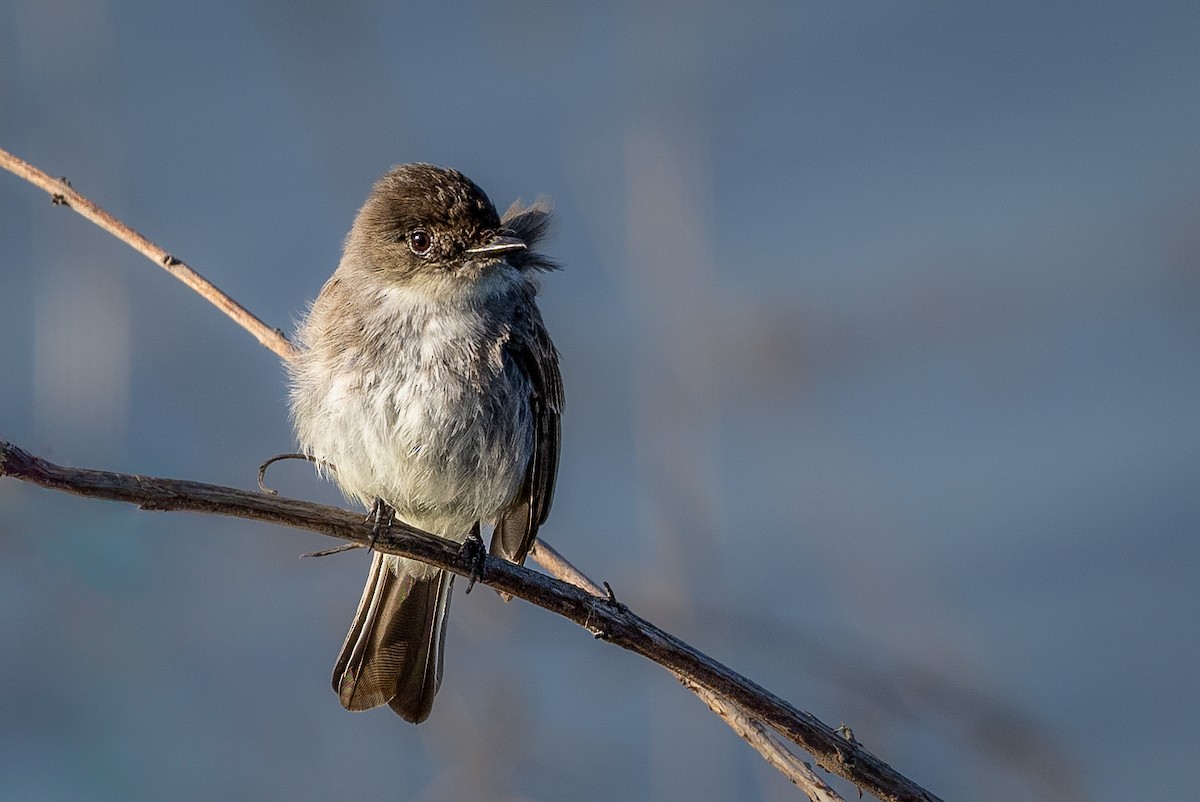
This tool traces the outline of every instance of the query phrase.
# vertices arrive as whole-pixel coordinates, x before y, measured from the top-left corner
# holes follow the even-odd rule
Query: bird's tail
[[[375,553],[362,598],[333,673],[332,684],[344,707],[354,712],[386,704],[407,721],[418,724],[429,715],[442,675],[445,622],[449,606],[453,574],[440,570],[433,572],[426,566]]]

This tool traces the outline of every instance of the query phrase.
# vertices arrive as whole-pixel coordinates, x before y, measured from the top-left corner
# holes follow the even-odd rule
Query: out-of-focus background
[[[501,206],[546,194],[559,210],[549,250],[566,268],[545,278],[542,309],[560,348],[568,398],[559,493],[544,536],[644,615],[834,726],[845,720],[869,749],[947,800],[1184,799],[1200,784],[1200,581],[1200,5],[1172,3],[494,4],[290,4],[11,0],[0,4],[0,144],[76,187],[202,272],[269,323],[289,330],[337,263],[342,238],[375,177],[395,162],[425,160],[463,169]],[[663,671],[531,606],[479,591],[453,601],[444,685],[430,721],[415,729],[388,712],[344,713],[327,681],[366,574],[366,554],[297,560],[330,541],[268,526],[80,500],[0,481],[0,798],[216,799],[795,800],[798,793]],[[0,184],[0,436],[58,462],[252,487],[259,462],[293,446],[279,361],[172,277],[6,172]],[[295,463],[270,476],[282,492],[335,502],[338,495]]]

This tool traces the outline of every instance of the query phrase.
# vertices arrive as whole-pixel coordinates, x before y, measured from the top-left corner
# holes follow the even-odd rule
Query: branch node
[[[51,204],[57,206],[71,206],[64,193],[51,192]],[[61,184],[68,188],[72,188],[70,181],[64,176],[58,180]]]
[[[618,600],[610,584],[606,581],[602,582],[607,597],[603,600],[616,612],[624,613],[629,611],[629,607]]]
[[[182,264],[182,261],[170,254],[164,254],[160,260],[163,266],[168,267],[173,267]]]

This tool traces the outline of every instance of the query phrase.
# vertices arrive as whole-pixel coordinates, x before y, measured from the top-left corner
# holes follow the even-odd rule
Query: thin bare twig
[[[596,583],[580,571],[548,543],[538,538],[535,542],[529,554],[530,558],[534,560],[550,574],[564,581],[572,584],[595,596],[606,598],[608,595],[604,588]]]
[[[7,151],[0,149],[0,166],[49,193],[53,204],[67,206],[139,252],[190,287],[249,332],[263,345],[285,360],[293,359],[296,350],[280,330],[271,328],[199,274],[171,254],[116,218],[75,190],[65,178],[56,179]]]
[[[633,613],[626,605],[586,592],[576,586],[489,555],[485,558],[482,583],[570,619],[603,639],[658,663],[687,681],[744,709],[814,756],[819,765],[883,800],[890,802],[937,802],[937,798],[865,750],[859,743],[846,739],[812,715],[797,708]],[[388,553],[413,558],[464,576],[470,576],[475,565],[469,555],[462,554],[459,545],[395,521],[387,533],[377,534],[361,514],[325,505],[200,483],[59,466],[34,456],[13,445],[0,440],[0,474],[63,492],[136,504],[143,509],[166,511],[186,510],[265,521],[324,534]]]
[[[766,761],[796,785],[814,802],[846,802],[820,778],[809,764],[799,759],[774,737],[768,728],[741,708],[676,674],[682,685],[694,693],[719,717],[753,748],[761,754]],[[538,539],[529,555],[551,575],[574,585],[599,598],[608,598],[608,592],[580,571],[554,548]]]
[[[835,791],[816,774],[811,765],[797,757],[780,742],[770,729],[760,721],[737,706],[681,677],[681,683],[695,694],[719,717],[753,748],[761,754],[767,762],[801,789],[812,802],[845,802],[844,798]]]

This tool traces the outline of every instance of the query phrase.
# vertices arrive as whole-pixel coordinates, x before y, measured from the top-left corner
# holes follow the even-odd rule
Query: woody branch
[[[488,556],[484,583],[565,616],[603,638],[665,666],[766,759],[815,802],[838,802],[842,799],[804,763],[779,743],[767,726],[811,753],[821,766],[884,800],[934,800],[938,799],[826,725],[637,616],[613,599],[599,596],[599,587],[540,540],[531,556],[563,582]],[[64,492],[134,503],[145,509],[186,510],[263,520],[317,532],[364,546],[371,543],[371,530],[358,515],[332,507],[181,480],[160,479],[60,467],[0,440],[0,473]],[[291,360],[297,351],[280,330],[269,327],[195,271],[76,191],[65,178],[59,180],[0,148],[0,166],[49,193],[54,204],[69,207],[170,272],[224,312],[282,359]],[[393,532],[372,542],[376,550],[414,558],[467,576],[471,573],[454,544],[397,522]]]

